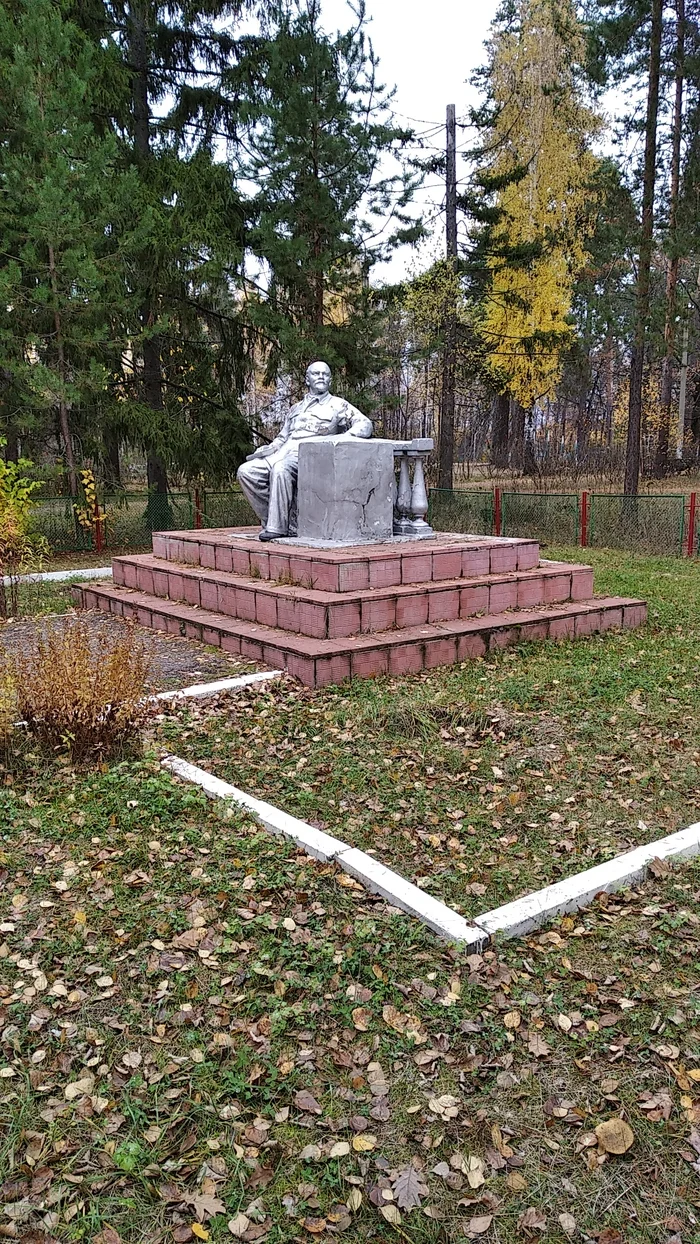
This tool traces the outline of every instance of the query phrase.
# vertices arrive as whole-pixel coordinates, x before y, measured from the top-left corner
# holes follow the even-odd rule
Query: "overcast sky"
[[[394,105],[398,121],[411,120],[417,130],[425,130],[427,124],[444,125],[446,104],[455,103],[458,118],[464,116],[477,97],[468,82],[474,69],[484,62],[483,43],[498,6],[498,0],[366,0],[367,15],[371,19],[368,30],[380,62],[380,81],[397,88]],[[417,267],[426,268],[432,254],[443,244],[444,222],[439,216],[434,222],[438,231],[431,247],[418,254],[411,248],[403,247],[389,264],[375,268],[374,279],[398,280]],[[323,23],[327,30],[346,29],[352,24],[352,15],[345,0],[322,0]],[[426,217],[434,216],[444,198],[444,191],[432,175],[420,197]],[[444,146],[443,130],[430,137],[429,142]],[[468,133],[458,129],[457,145],[467,145]],[[465,165],[458,161],[458,179],[464,175]]]

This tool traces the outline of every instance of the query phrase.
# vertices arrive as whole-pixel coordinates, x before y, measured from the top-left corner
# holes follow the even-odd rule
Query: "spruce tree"
[[[413,192],[414,178],[405,170],[385,176],[380,167],[386,155],[398,155],[411,133],[393,124],[389,94],[378,80],[378,65],[365,31],[364,7],[358,7],[356,24],[348,32],[329,35],[323,29],[319,0],[299,0],[282,6],[269,36],[259,47],[260,81],[249,116],[251,157],[246,172],[260,187],[252,206],[254,224],[248,241],[263,268],[249,299],[249,311],[266,347],[270,379],[285,370],[300,376],[310,359],[321,356],[342,373],[349,388],[357,393],[373,369],[379,310],[368,281],[371,266],[399,241],[417,237],[420,229],[409,221],[405,210]],[[391,228],[382,231],[382,219],[391,214]]]
[[[20,0],[0,7],[0,62],[4,84],[0,102],[0,233],[4,260],[0,272],[0,366],[4,380],[2,399],[6,434],[15,453],[18,439],[58,433],[72,494],[77,492],[75,435],[82,432],[85,412],[107,385],[106,355],[109,351],[108,282],[102,260],[108,217],[106,188],[114,174],[117,147],[112,137],[96,133],[90,114],[90,91],[100,53],[51,0]]]
[[[245,327],[237,292],[243,258],[245,211],[236,183],[233,165],[217,158],[216,144],[224,126],[235,129],[241,104],[235,91],[221,89],[225,70],[230,80],[240,57],[240,46],[229,29],[247,5],[213,0],[176,4],[150,0],[107,0],[88,15],[95,37],[109,38],[120,52],[121,68],[109,106],[112,128],[119,138],[121,163],[137,178],[135,192],[114,202],[114,231],[124,282],[124,305],[129,311],[121,329],[129,348],[114,383],[124,397],[112,435],[141,446],[147,455],[148,484],[154,494],[166,494],[169,468],[189,478],[230,476],[249,447],[249,435],[238,404],[247,370]],[[150,504],[154,525],[168,517],[161,500]]]

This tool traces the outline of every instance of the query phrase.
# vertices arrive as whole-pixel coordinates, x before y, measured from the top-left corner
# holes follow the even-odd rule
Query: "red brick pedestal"
[[[112,583],[91,583],[74,589],[80,606],[118,613],[148,627],[197,639],[240,656],[286,670],[311,687],[384,673],[401,674],[481,656],[492,649],[527,640],[573,637],[616,627],[635,627],[646,620],[646,604],[638,600],[594,597],[591,567],[539,560],[539,545],[533,540],[438,534],[429,539],[327,549],[288,543],[260,544],[255,528],[162,533],[153,537],[153,553],[114,558]]]

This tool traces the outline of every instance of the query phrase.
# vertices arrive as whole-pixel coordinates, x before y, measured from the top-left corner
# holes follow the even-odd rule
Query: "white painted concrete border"
[[[370,892],[380,894],[392,905],[419,919],[440,936],[450,941],[465,943],[473,950],[480,950],[489,939],[481,929],[472,925],[462,916],[366,854],[263,801],[259,800],[184,760],[174,756],[167,756],[161,762],[162,766],[182,779],[197,784],[211,798],[230,799],[254,814],[271,833],[289,838],[313,857],[324,862],[333,860],[347,873],[363,883]]]
[[[471,923],[458,913],[368,855],[267,803],[252,796],[178,757],[168,756],[161,761],[162,766],[184,780],[198,785],[211,798],[229,799],[251,812],[274,834],[289,838],[310,855],[323,862],[334,860],[344,871],[358,880],[372,893],[380,894],[392,905],[417,918],[440,936],[452,942],[466,943],[472,950],[482,950],[497,933],[508,938],[524,935],[557,916],[576,911],[590,903],[599,893],[619,890],[645,877],[649,865],[653,859],[681,859],[700,854],[700,822],[648,844],[478,916]],[[271,675],[246,676],[250,679],[279,676],[279,671]],[[243,685],[241,680],[223,680],[228,684]],[[169,697],[185,693],[164,693]]]
[[[476,917],[474,922],[490,936],[499,933],[506,937],[513,937],[528,933],[554,917],[575,911],[587,905],[601,892],[614,892],[644,877],[652,859],[679,859],[691,857],[700,853],[700,823],[696,823],[678,832],[629,852],[522,898]]]
[[[281,677],[284,672],[279,670],[252,673],[202,684],[195,684],[183,689],[163,692],[151,697],[156,701],[174,701],[190,698],[202,698],[215,695],[221,692]]]
[[[112,566],[107,567],[91,568],[38,573],[19,576],[18,583],[47,582],[62,582],[70,580],[84,580],[100,578],[112,578]],[[3,581],[4,586],[10,586],[11,580],[9,576],[4,576]]]

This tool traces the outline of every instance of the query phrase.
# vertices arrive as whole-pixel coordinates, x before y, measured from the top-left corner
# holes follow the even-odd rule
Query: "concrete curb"
[[[19,577],[18,583],[46,582],[52,581],[59,582],[71,580],[83,580],[112,577],[112,567],[108,566],[99,568],[88,568],[73,570],[58,571],[24,575]],[[10,577],[6,576],[2,579],[4,586],[9,586],[11,582]]]
[[[645,876],[648,866],[653,859],[688,858],[700,853],[700,823],[696,823],[676,833],[626,853],[604,863],[476,917],[474,923],[491,937],[498,933],[506,937],[513,937],[528,933],[554,917],[575,911],[587,905],[599,892],[614,892]]]
[[[180,778],[198,785],[211,798],[230,799],[254,814],[271,833],[291,839],[311,856],[323,862],[335,861],[349,875],[357,879],[372,893],[380,894],[392,905],[418,919],[446,940],[465,944],[475,951],[481,950],[498,934],[507,938],[525,935],[557,916],[576,911],[588,904],[601,892],[615,892],[644,877],[652,860],[688,858],[700,853],[700,822],[682,830],[478,916],[472,922],[388,868],[368,854],[231,785],[178,757],[168,756],[161,761],[162,766]],[[275,674],[243,676],[241,680],[225,680],[227,684],[242,685],[244,679],[280,676]],[[193,693],[205,693],[194,687]]]
[[[195,684],[183,689],[159,693],[151,698],[156,701],[165,701],[212,696],[221,692],[281,677],[284,672],[279,670],[257,672],[203,684]]]
[[[162,766],[180,778],[198,785],[211,798],[230,799],[254,814],[268,830],[275,834],[289,838],[310,855],[323,862],[336,861],[343,871],[360,881],[372,893],[380,894],[392,905],[419,919],[440,936],[450,941],[465,943],[473,950],[479,950],[487,943],[488,937],[483,931],[467,922],[462,916],[366,854],[263,801],[259,800],[184,760],[174,756],[167,756],[161,762]]]

